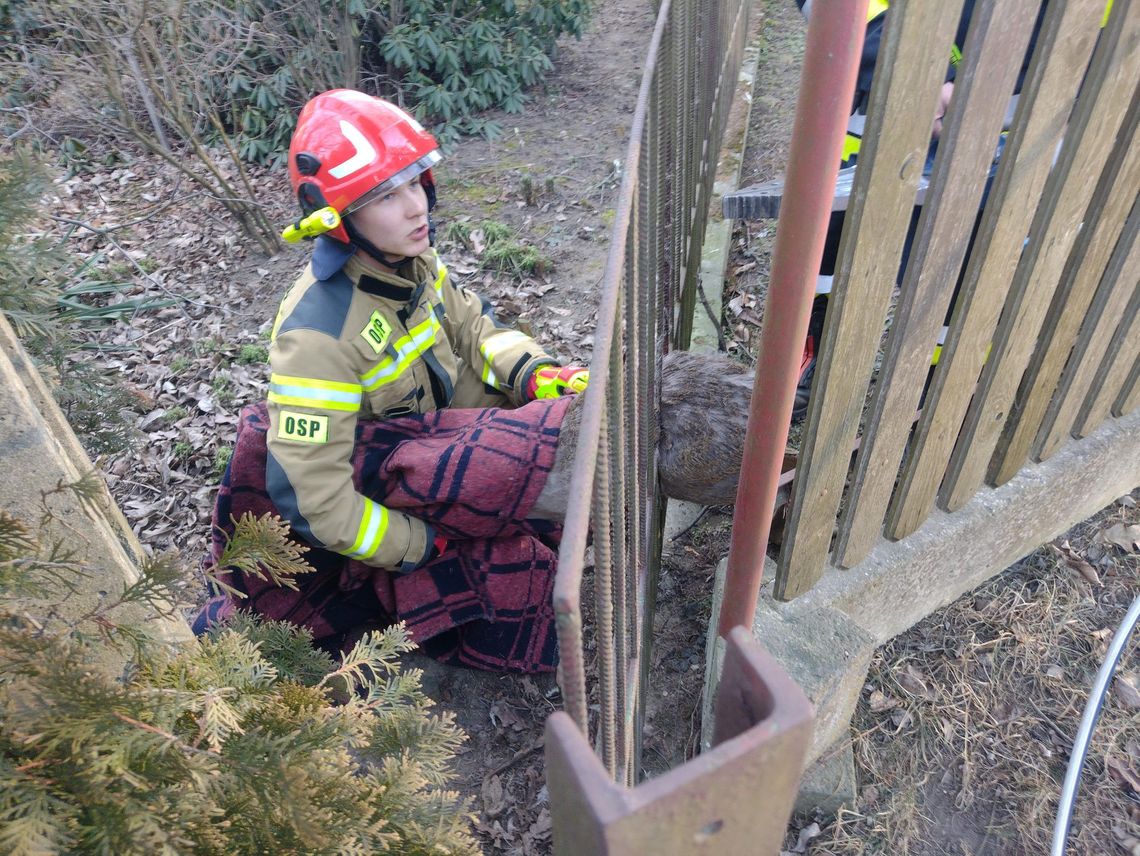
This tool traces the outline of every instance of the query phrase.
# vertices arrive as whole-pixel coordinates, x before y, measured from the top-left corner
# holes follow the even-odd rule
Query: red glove
[[[432,550],[430,558],[428,561],[432,561],[442,555],[448,549],[448,540],[442,535],[438,535],[433,539],[432,546]]]
[[[528,400],[556,398],[566,394],[576,394],[586,390],[589,378],[589,372],[586,368],[578,366],[561,367],[545,365],[536,368],[528,380],[526,388]]]
[[[417,560],[403,562],[398,569],[398,573],[410,573],[428,564],[438,558],[446,551],[449,541],[442,535],[436,534],[434,528],[426,523],[428,540],[424,555]]]

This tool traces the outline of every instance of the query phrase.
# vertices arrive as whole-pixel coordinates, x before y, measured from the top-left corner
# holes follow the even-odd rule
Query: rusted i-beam
[[[566,714],[556,712],[546,723],[546,773],[551,796],[554,850],[558,856],[691,856],[704,853],[775,856],[779,851],[798,785],[813,723],[813,709],[802,692],[744,628],[737,628],[727,639],[723,676],[718,687],[713,748],[659,777],[629,789],[613,783],[589,743]]]

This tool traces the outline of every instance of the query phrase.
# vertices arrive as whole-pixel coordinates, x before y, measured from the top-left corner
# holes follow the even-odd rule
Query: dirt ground
[[[1105,639],[1140,586],[1140,561],[1103,535],[1114,524],[1137,524],[1137,508],[1122,503],[1058,540],[882,649],[875,659],[853,735],[861,786],[860,800],[833,822],[797,817],[786,846],[795,853],[1033,853],[1042,851],[1073,730]],[[217,206],[179,182],[172,169],[125,150],[116,166],[88,169],[58,182],[52,212],[86,226],[54,222],[45,226],[126,286],[122,297],[178,298],[178,303],[105,328],[69,368],[92,367],[126,394],[109,398],[96,418],[122,441],[92,447],[119,503],[148,550],[178,549],[190,567],[204,554],[210,510],[241,406],[265,397],[267,332],[278,301],[304,262],[304,250],[290,249],[269,260],[242,245]],[[520,116],[495,115],[507,132],[497,141],[463,141],[438,168],[440,249],[454,274],[496,303],[502,318],[532,332],[569,362],[590,358],[596,301],[628,130],[652,19],[651,4],[638,0],[600,3],[584,39],[562,45],[553,72]],[[470,737],[458,760],[458,786],[471,796],[487,854],[550,853],[550,812],[542,765],[542,723],[560,702],[553,680],[450,670],[413,655],[408,665],[424,668],[427,691],[456,716]],[[645,765],[651,776],[679,764],[696,751],[712,570],[727,548],[730,517],[721,509],[667,547],[656,621]],[[1124,665],[1092,748],[1070,853],[1140,853],[1140,734],[1126,685],[1140,666],[1134,653]],[[757,0],[757,14],[767,14],[742,185],[776,176],[786,156],[803,42],[803,24],[792,0]],[[772,222],[737,226],[725,293],[728,351],[747,362],[754,353],[775,228]],[[530,272],[496,269],[485,257],[485,234],[502,223],[538,260]],[[254,170],[254,181],[274,222],[287,223],[293,210],[284,174]],[[93,417],[76,404],[70,413],[77,422]]]

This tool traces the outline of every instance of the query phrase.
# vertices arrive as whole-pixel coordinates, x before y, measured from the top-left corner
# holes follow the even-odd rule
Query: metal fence
[[[656,491],[655,447],[656,441],[657,360],[667,349],[687,347],[717,156],[743,53],[749,3],[742,0],[664,0],[660,3],[633,121],[603,284],[589,388],[584,394],[582,423],[554,595],[560,652],[560,678],[566,710],[583,733],[589,735],[588,677],[597,694],[596,741],[602,760],[616,782],[632,785],[638,777],[642,707],[646,689],[661,540],[662,502]],[[590,626],[596,642],[596,670],[588,676],[581,592],[592,520],[593,606]]]
[[[892,4],[868,109],[867,126],[841,245],[776,580],[776,597],[789,600],[809,590],[830,567],[850,568],[862,561],[881,538],[900,539],[918,529],[937,504],[948,512],[960,509],[986,483],[1001,486],[1031,461],[1051,456],[1070,436],[1083,437],[1109,417],[1137,407],[1140,291],[1138,117],[1140,113],[1140,2],[1116,0],[1106,19],[1104,0],[1048,1],[987,198],[982,195],[1034,27],[1035,13],[1019,0],[977,3],[906,268],[896,295],[896,279],[946,62],[963,2],[936,4]],[[950,306],[954,305],[936,367],[930,363]]]

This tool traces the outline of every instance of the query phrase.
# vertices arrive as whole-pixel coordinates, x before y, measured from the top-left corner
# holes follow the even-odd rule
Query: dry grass
[[[855,723],[854,746],[860,786],[858,805],[841,813],[807,848],[810,854],[1036,854],[1048,852],[1062,779],[1087,696],[1112,635],[1140,587],[1140,556],[1105,542],[1100,534],[1115,522],[1137,523],[1138,509],[1117,505],[1069,532],[1073,561],[1048,544],[986,585],[966,595],[879,650],[873,662]],[[1140,854],[1140,703],[1119,678],[1140,671],[1140,645],[1134,637],[1125,652],[1091,744],[1074,815],[1068,851],[1075,854]],[[1083,558],[1092,567],[1092,583],[1073,567]]]

